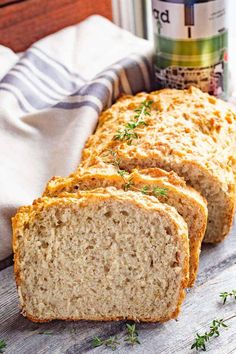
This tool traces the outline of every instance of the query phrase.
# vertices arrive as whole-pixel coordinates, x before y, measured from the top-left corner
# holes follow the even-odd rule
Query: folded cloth
[[[11,218],[19,206],[32,203],[33,199],[40,196],[47,181],[54,175],[66,175],[72,172],[79,163],[81,152],[88,137],[95,129],[98,119],[99,113],[123,93],[130,94],[145,90],[150,90],[152,46],[148,41],[135,37],[131,34],[117,27],[109,21],[99,16],[92,16],[80,24],[64,29],[37,42],[19,57],[7,48],[0,47],[1,68],[0,73],[0,98],[1,102],[0,115],[0,222],[0,261],[11,254]]]

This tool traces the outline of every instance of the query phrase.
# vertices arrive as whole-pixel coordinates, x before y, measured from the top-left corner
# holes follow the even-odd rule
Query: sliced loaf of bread
[[[188,281],[188,233],[186,223],[173,207],[159,202],[156,198],[131,191],[127,192],[119,191],[114,188],[107,188],[73,194],[69,194],[56,198],[41,198],[31,206],[21,208],[13,219],[13,243],[15,263],[14,267],[20,300],[23,314],[33,321],[42,322],[56,319],[73,320],[110,320],[129,319],[137,321],[165,321],[178,315]]]
[[[94,135],[90,137],[83,154],[82,167],[92,166],[107,158],[107,152],[111,149],[117,152],[121,168],[130,171],[135,168],[141,168],[159,167],[169,171],[174,171],[206,198],[208,203],[208,224],[204,241],[213,243],[221,241],[229,232],[233,219],[235,204],[235,191],[236,141],[236,116],[228,104],[193,87],[186,90],[165,89],[148,94],[142,93],[132,96],[123,97],[109,109],[101,114],[98,127]],[[141,112],[139,123],[135,117]],[[149,108],[141,105],[144,101]]]
[[[89,190],[101,187],[114,186],[119,189],[127,189],[128,186],[130,190],[138,191],[144,194],[153,195],[157,197],[159,201],[175,207],[178,212],[185,220],[188,226],[189,234],[190,260],[189,258],[189,282],[188,286],[193,286],[197,274],[201,244],[205,232],[207,221],[207,207],[206,202],[202,196],[192,188],[187,186],[184,180],[176,175],[174,172],[169,172],[156,168],[138,171],[136,170],[129,174],[123,173],[118,170],[113,165],[105,165],[97,167],[93,167],[86,169],[81,168],[74,174],[66,178],[56,177],[52,178],[46,188],[44,196],[55,197],[65,192],[75,193],[79,190]]]

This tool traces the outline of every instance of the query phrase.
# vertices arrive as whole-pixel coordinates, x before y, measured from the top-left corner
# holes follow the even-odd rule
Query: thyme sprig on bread
[[[115,167],[116,167],[118,175],[124,180],[123,189],[126,191],[132,188],[132,190],[140,192],[143,194],[147,195],[148,194],[152,194],[156,197],[165,196],[167,195],[167,188],[153,187],[149,187],[151,186],[145,185],[141,188],[140,189],[135,187],[132,180],[132,177],[129,172],[125,170],[120,168],[120,164],[121,162],[119,158],[118,160],[117,154],[114,150],[109,150],[109,154],[111,155],[112,159],[111,164]]]
[[[114,146],[122,160],[122,168],[129,170],[136,168],[148,169],[160,167],[165,170],[172,170],[182,177],[207,200],[209,212],[208,219],[208,225],[205,236],[205,242],[217,243],[224,239],[230,230],[234,213],[235,188],[230,188],[235,184],[233,171],[236,128],[236,116],[227,103],[212,97],[191,86],[188,90],[179,90],[165,89],[161,91],[148,93],[139,93],[139,95],[122,98],[110,108],[102,113],[100,121],[95,134],[88,139],[82,158],[82,167],[88,167],[97,163],[106,150]],[[139,106],[141,102],[149,99],[153,100],[150,111],[150,117],[143,119],[147,124],[127,132],[134,132],[138,133],[138,139],[133,141],[132,147],[128,145],[126,141],[120,141],[120,135],[116,129],[124,129],[129,121],[135,120],[133,110]]]
[[[160,196],[166,196],[167,194],[168,189],[166,188],[155,187],[151,188],[147,185],[146,185],[139,191],[144,194],[148,194],[152,193],[153,195],[157,197]]]
[[[129,145],[132,143],[133,139],[138,139],[138,135],[135,131],[136,128],[147,125],[147,123],[144,119],[145,117],[150,116],[151,108],[151,106],[153,102],[152,100],[144,100],[137,109],[133,110],[136,114],[134,116],[134,120],[132,120],[125,125],[124,129],[118,129],[115,134],[113,138],[115,140],[126,141]]]

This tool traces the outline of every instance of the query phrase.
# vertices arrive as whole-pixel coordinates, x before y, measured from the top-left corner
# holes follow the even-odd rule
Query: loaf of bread
[[[117,190],[114,187],[70,194],[66,193],[60,197],[54,198],[45,197],[38,200],[31,206],[21,208],[13,219],[13,242],[16,280],[23,314],[33,321],[42,322],[56,319],[77,320],[81,319],[92,320],[111,320],[128,319],[140,321],[165,321],[178,315],[188,281],[188,267],[189,257],[188,232],[186,223],[173,207],[160,202],[154,197],[131,191],[126,192]]]
[[[189,265],[189,282],[188,286],[193,286],[197,273],[202,240],[205,232],[207,221],[207,209],[206,202],[203,197],[191,187],[186,186],[185,181],[173,172],[169,172],[156,168],[139,171],[135,170],[128,175],[121,176],[113,165],[108,165],[103,164],[103,166],[89,168],[84,170],[82,168],[68,178],[56,177],[52,178],[47,185],[44,196],[55,197],[65,192],[75,193],[79,190],[89,190],[101,187],[113,186],[119,189],[124,189],[126,184],[130,182],[130,189],[136,191],[141,191],[143,194],[154,195],[162,202],[175,207],[178,212],[184,219],[188,225],[190,254]]]
[[[109,109],[101,114],[98,127],[94,135],[90,137],[83,154],[82,164],[84,168],[98,164],[102,161],[107,160],[107,152],[111,150],[116,151],[122,169],[130,171],[135,168],[142,168],[159,167],[169,171],[174,171],[180,176],[184,177],[187,183],[197,190],[207,199],[208,207],[208,223],[204,241],[214,243],[221,241],[229,232],[233,219],[235,204],[235,187],[236,121],[235,114],[226,103],[192,87],[187,90],[166,89],[148,94],[142,93],[132,96],[123,97]],[[117,137],[127,126],[135,121],[135,114],[144,100],[152,101],[150,113],[143,117],[144,123],[136,127],[132,142]]]

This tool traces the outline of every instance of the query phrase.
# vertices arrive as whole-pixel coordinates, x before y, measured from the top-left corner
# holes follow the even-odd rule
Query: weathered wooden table
[[[184,354],[197,352],[190,349],[196,332],[203,332],[208,329],[210,322],[214,319],[225,318],[236,312],[236,300],[230,300],[223,306],[219,296],[220,292],[236,289],[236,226],[234,226],[229,237],[222,243],[218,245],[204,245],[202,251],[200,269],[196,285],[193,289],[189,290],[180,315],[177,321],[173,320],[164,324],[137,324],[138,331],[141,344],[133,347],[123,344],[123,340],[125,336],[125,321],[105,323],[85,322],[69,322],[55,321],[51,323],[41,324],[32,323],[21,315],[18,305],[18,300],[13,275],[13,267],[9,266],[0,272],[0,339],[4,339],[7,344],[5,354],[55,354],[112,353],[111,349],[103,347],[93,348],[91,342],[94,336],[105,338],[116,335],[121,339],[121,345],[116,349],[116,353],[163,354]],[[236,353],[236,317],[228,322],[229,328],[222,329],[220,337],[211,340],[207,345],[208,352],[216,354],[229,354]]]

